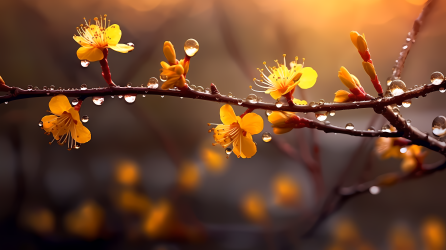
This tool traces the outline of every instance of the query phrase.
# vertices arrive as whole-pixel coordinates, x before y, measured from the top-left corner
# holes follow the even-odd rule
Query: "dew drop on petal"
[[[351,123],[347,123],[345,127],[345,129],[349,130],[353,130],[354,129],[354,125]]]
[[[444,137],[446,134],[446,117],[442,116],[438,116],[433,120],[432,125],[432,133],[437,136],[440,137]]]
[[[89,119],[88,115],[83,115],[85,116],[82,116],[81,120],[83,123],[87,123],[89,120]]]
[[[265,132],[262,134],[262,138],[264,142],[270,142],[272,139],[272,137],[270,133],[269,132]]]
[[[377,186],[373,186],[369,188],[369,192],[373,195],[376,195],[380,193],[380,188]]]
[[[127,94],[123,96],[125,97],[124,98],[127,103],[134,103],[136,99],[136,94]]]
[[[229,147],[225,149],[225,153],[228,155],[230,155],[232,152],[233,151],[231,147],[230,149]]]
[[[76,97],[75,99],[73,99],[71,103],[73,106],[77,105],[79,101],[78,100]]]
[[[282,102],[278,100],[275,104],[275,105],[277,108],[281,108],[283,105],[283,103]]]
[[[81,66],[85,68],[89,66],[90,64],[91,63],[87,60],[82,60],[81,62]]]
[[[316,116],[317,120],[321,121],[325,121],[327,118],[328,112],[326,111],[322,111],[320,112],[316,112],[315,114],[315,118]]]
[[[129,46],[134,47],[135,47],[134,43],[130,42],[126,44]]]
[[[246,99],[248,102],[253,103],[257,103],[258,101],[258,99],[256,95],[254,94],[249,94]]]
[[[436,71],[438,72],[433,72],[431,75],[431,83],[435,85],[439,85],[443,82],[444,78],[444,75],[440,72]]]
[[[160,80],[163,82],[167,81],[168,77],[165,75],[161,74],[160,76]]]
[[[271,110],[267,110],[266,111],[265,110],[266,116],[270,116],[271,115],[273,111]]]
[[[94,104],[99,106],[103,104],[104,102],[104,97],[98,96],[92,98]]]
[[[184,50],[186,54],[190,57],[192,57],[197,53],[199,49],[199,45],[197,41],[196,40],[191,38],[186,41],[184,45]]]
[[[405,93],[407,89],[405,83],[403,81],[399,80],[394,80],[390,83],[389,88],[390,91],[393,96],[397,96],[401,95]]]
[[[43,122],[41,120],[38,124],[39,127],[43,127]]]
[[[158,88],[158,79],[154,77],[151,77],[148,82],[147,85],[147,87],[151,89],[155,89]]]
[[[411,100],[406,100],[402,102],[402,106],[406,108],[409,108],[411,105]]]
[[[337,113],[333,110],[329,112],[330,117],[331,116],[335,116],[335,113]]]
[[[80,88],[82,90],[87,90],[87,85],[86,84],[82,84]]]

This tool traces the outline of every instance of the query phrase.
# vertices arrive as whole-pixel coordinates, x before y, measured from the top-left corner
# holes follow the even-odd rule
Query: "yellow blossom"
[[[289,177],[285,175],[280,175],[274,179],[273,186],[275,201],[278,205],[285,206],[293,206],[298,205],[299,201],[300,201],[301,195],[299,188],[297,184],[294,180]]]
[[[104,220],[104,213],[102,209],[99,205],[92,201],[86,201],[82,206],[75,210],[67,214],[65,218],[65,226],[67,231],[75,235],[88,239],[94,239],[99,235],[102,224]]]
[[[161,74],[160,78],[165,78],[166,80],[160,88],[166,90],[176,87],[180,89],[186,87],[186,76],[188,72],[190,60],[186,60],[182,59],[179,61],[175,58],[176,56],[175,50],[171,42],[166,41],[163,47],[163,51],[168,63],[162,61],[161,64],[162,68],[160,70]]]
[[[402,158],[405,156],[400,152],[401,146],[393,144],[397,138],[381,137],[376,140],[375,144],[375,148],[376,152],[381,158],[382,159],[387,159],[392,157],[395,158]]]
[[[197,165],[191,162],[187,162],[180,167],[178,178],[178,183],[180,187],[187,191],[191,191],[195,189],[196,189],[199,184],[200,180],[200,173]]]
[[[243,116],[243,118],[235,115],[234,111],[230,105],[226,104],[220,109],[220,117],[223,124],[218,125],[214,130],[214,140],[217,142],[212,145],[219,144],[226,148],[233,144],[233,152],[239,157],[246,158],[250,158],[257,152],[256,144],[253,142],[252,135],[260,133],[263,129],[263,119],[258,115],[254,113],[249,113]]]
[[[424,242],[424,248],[422,249],[431,250],[440,250],[445,249],[446,245],[446,237],[445,239],[446,234],[444,233],[446,233],[444,225],[439,219],[435,218],[428,218],[424,223],[422,227],[422,234]]]
[[[148,198],[144,195],[138,193],[130,189],[123,189],[118,192],[116,198],[117,205],[118,205],[120,209],[127,212],[137,214],[145,214],[150,208],[150,202]]]
[[[245,197],[243,201],[242,206],[243,211],[248,218],[253,221],[259,223],[264,223],[267,219],[267,212],[265,206],[264,200],[263,199],[259,194],[255,193],[251,193],[246,196]]]
[[[227,162],[221,154],[216,152],[217,151],[213,150],[207,148],[203,148],[201,154],[202,161],[204,162],[206,167],[210,170],[216,173],[218,173],[222,172],[225,168],[226,162]]]
[[[299,121],[299,117],[293,113],[292,112],[278,111],[274,111],[268,116],[268,120],[271,124],[272,122],[273,132],[276,134],[282,134],[286,133],[290,131],[295,127],[295,123],[292,122],[292,120],[297,121]]]
[[[350,37],[352,42],[361,54],[362,53],[366,52],[368,49],[367,43],[365,39],[365,34],[361,35],[356,31],[351,31],[350,33]]]
[[[91,62],[102,60],[104,56],[103,50],[109,48],[122,53],[126,53],[133,50],[135,47],[124,44],[119,44],[121,37],[122,33],[118,24],[109,25],[111,24],[107,24],[107,14],[102,17],[102,15],[99,19],[96,17],[94,18],[95,24],[91,24],[91,21],[87,22],[84,17],[85,24],[81,24],[77,29],[79,35],[73,35],[74,40],[82,46],[77,50],[77,55],[80,60],[87,60]]]
[[[49,103],[49,108],[53,115],[44,116],[41,120],[43,123],[43,128],[46,132],[48,134],[52,133],[55,140],[61,145],[68,142],[68,148],[78,147],[76,143],[85,143],[91,140],[91,134],[89,130],[83,125],[80,119],[79,113],[80,103],[77,107],[72,107],[67,97],[63,95],[59,95],[52,98]]]
[[[170,204],[166,201],[162,201],[154,205],[154,206],[149,213],[143,225],[143,230],[151,237],[158,237],[166,231],[168,227],[169,221],[172,211]]]
[[[131,161],[122,161],[117,165],[115,174],[116,178],[116,179],[120,184],[127,185],[133,185],[137,183],[139,179],[139,171],[138,167],[136,163]]]
[[[287,68],[284,53],[284,64],[280,64],[276,59],[277,67],[270,67],[266,66],[266,62],[263,63],[269,74],[268,77],[263,71],[259,69],[261,76],[261,80],[254,78],[254,82],[257,86],[261,88],[266,89],[265,91],[256,91],[259,92],[264,92],[271,95],[274,99],[278,99],[282,96],[288,93],[293,93],[296,86],[298,86],[303,89],[307,89],[312,87],[316,82],[317,76],[318,76],[316,71],[310,67],[304,67],[303,63],[301,64],[297,64],[297,56],[295,61],[290,62],[290,69]]]

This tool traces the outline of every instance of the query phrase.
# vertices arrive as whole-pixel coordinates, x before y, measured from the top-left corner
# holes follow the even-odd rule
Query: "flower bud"
[[[4,81],[0,75],[0,85],[6,85]]]
[[[365,35],[361,35],[356,31],[351,31],[350,33],[350,37],[352,42],[361,54],[362,53],[366,52],[368,49],[367,43],[365,39]]]
[[[343,103],[341,102],[346,102],[350,101],[349,95],[351,95],[348,91],[342,90],[338,90],[335,94],[334,102]]]
[[[359,81],[356,79],[354,80],[352,76],[345,67],[342,66],[340,69],[339,73],[338,71],[338,76],[342,83],[349,89],[353,89],[357,88],[357,82],[359,85]]]
[[[376,72],[374,67],[372,63],[368,62],[362,62],[363,67],[365,71],[369,76],[372,80],[376,77]]]
[[[271,124],[272,122],[273,132],[276,134],[282,134],[286,133],[299,126],[300,119],[298,116],[291,112],[274,111],[268,116],[268,120]]]
[[[170,65],[172,65],[176,64],[176,55],[175,50],[171,42],[167,41],[166,40],[163,47],[163,51],[166,58]]]

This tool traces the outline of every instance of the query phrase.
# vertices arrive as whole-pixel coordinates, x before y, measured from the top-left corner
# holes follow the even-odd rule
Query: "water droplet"
[[[9,102],[4,102],[5,105],[9,104],[7,103]]]
[[[246,99],[248,102],[253,103],[257,103],[258,101],[257,96],[254,94],[249,94]]]
[[[230,93],[229,91],[228,96],[228,97],[233,98],[234,97],[231,91]]]
[[[160,80],[163,82],[167,81],[168,77],[165,75],[161,74],[160,76]]]
[[[157,89],[158,87],[158,79],[154,77],[151,77],[148,82],[147,85],[148,88],[153,89]]]
[[[267,110],[265,111],[266,115],[267,116],[271,115],[273,111],[271,110]]]
[[[433,120],[432,125],[432,133],[437,136],[440,137],[444,137],[446,134],[446,117],[442,116],[438,116]]]
[[[27,90],[32,90],[33,88],[33,86],[32,85],[28,85]]]
[[[82,60],[81,62],[81,66],[85,68],[89,66],[90,64],[91,63],[87,60]]]
[[[124,96],[125,101],[128,103],[134,103],[136,99],[136,94],[128,94]]]
[[[386,125],[383,125],[382,129],[381,127],[382,132],[386,132],[390,133],[391,132],[391,128],[389,124],[384,124]]]
[[[92,98],[94,104],[97,105],[102,105],[104,102],[104,97],[98,96]]]
[[[134,47],[135,47],[134,43],[130,42],[126,44],[129,46]]]
[[[373,195],[376,195],[380,193],[380,188],[377,186],[373,186],[369,188],[369,192]]]
[[[330,117],[331,116],[335,116],[335,113],[337,113],[333,110],[329,112]]]
[[[118,97],[120,100],[123,96],[124,95],[118,95]]]
[[[351,123],[347,123],[345,127],[345,129],[349,130],[353,130],[354,129],[354,125]]]
[[[324,105],[325,104],[325,100],[324,99],[320,99],[319,104],[320,105]]]
[[[411,38],[406,38],[406,41],[409,42],[411,41]]]
[[[229,155],[231,154],[233,150],[231,149],[233,148],[226,148],[225,151],[226,154]]]
[[[86,84],[82,84],[80,89],[82,90],[86,90],[87,89],[87,85]]]
[[[242,99],[238,99],[237,101],[238,105],[242,105],[243,101]]]
[[[128,82],[126,86],[128,87],[131,87],[132,85],[132,83],[130,82],[129,83]]]
[[[277,100],[277,103],[276,101],[275,105],[277,108],[281,108],[283,105],[283,103],[281,101]]]
[[[210,94],[211,92],[210,88],[206,88],[205,91],[206,94]]]
[[[317,103],[315,102],[310,102],[310,106],[312,107],[316,107],[317,105]]]
[[[80,149],[80,144],[79,143],[75,143],[74,148],[76,149]]]
[[[381,102],[383,100],[381,99],[383,98],[379,97],[375,99],[377,100],[375,101]]]
[[[372,126],[368,128],[367,131],[372,132],[376,131],[374,130],[376,129]]]
[[[43,122],[41,120],[38,124],[39,127],[43,127]]]
[[[407,147],[401,147],[400,149],[400,153],[404,153],[403,154],[407,152]]]
[[[398,96],[404,94],[407,89],[405,83],[403,81],[399,80],[395,80],[390,83],[389,88],[390,91],[393,96]]]
[[[53,86],[52,84],[50,87],[50,90],[54,90],[55,88],[54,84]]]
[[[184,50],[186,54],[190,57],[192,57],[197,53],[199,49],[199,45],[197,41],[194,39],[189,39],[185,42],[184,46]]]
[[[88,115],[86,115],[82,116],[82,119],[81,119],[83,123],[87,123],[89,120],[89,119]]]
[[[392,77],[388,77],[386,81],[387,85],[388,87],[392,81],[391,78]]]
[[[409,108],[411,105],[411,100],[406,100],[402,102],[402,106],[406,108]]]
[[[79,101],[78,100],[76,97],[75,99],[73,99],[71,103],[73,106],[77,105]]]
[[[436,71],[438,72],[433,72],[431,75],[431,83],[435,85],[439,85],[443,82],[444,78],[444,75],[440,72]]]
[[[272,137],[270,133],[269,132],[265,132],[262,134],[262,138],[264,142],[270,142],[272,139]]]
[[[198,86],[196,89],[196,91],[200,92],[201,93],[205,92],[204,91],[204,88],[202,86]]]
[[[329,125],[331,125],[330,121],[325,121],[324,124],[328,126]]]
[[[408,47],[409,46],[405,45],[401,48],[403,48],[403,50],[407,49]]]
[[[319,112],[316,112],[315,115],[317,119],[317,120],[321,121],[325,121],[327,117],[328,113],[327,111],[323,111]]]
[[[164,95],[162,95],[161,98],[164,98]]]
[[[439,89],[440,94],[441,93],[445,93],[446,91],[446,89],[442,87]]]
[[[409,127],[411,124],[411,120],[406,120],[406,123]]]
[[[194,85],[188,85],[190,89],[195,91],[197,87]]]
[[[36,86],[35,85],[34,90],[39,90],[39,88],[40,87]]]
[[[43,90],[47,90],[48,89],[47,86],[43,86]]]
[[[396,115],[400,115],[400,111],[398,107],[394,107],[392,110],[395,116]]]

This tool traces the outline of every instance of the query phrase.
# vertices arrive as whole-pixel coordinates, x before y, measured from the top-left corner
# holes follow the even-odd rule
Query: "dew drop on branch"
[[[157,89],[158,87],[158,79],[154,77],[151,77],[148,82],[147,85],[148,88],[153,89]]]
[[[232,152],[233,151],[231,147],[230,149],[229,147],[225,149],[225,153],[227,154],[227,159],[229,156]]]
[[[257,96],[254,94],[249,94],[246,99],[248,102],[253,103],[257,103],[258,101]]]
[[[395,115],[400,115],[400,111],[398,107],[394,107],[392,110],[392,111],[394,114]]]
[[[89,119],[88,115],[83,115],[85,116],[82,116],[81,120],[83,123],[87,123],[89,120]]]
[[[210,88],[206,88],[205,91],[206,94],[210,94],[211,92]]]
[[[124,95],[118,95],[118,97],[120,100],[123,96]]]
[[[53,86],[52,84],[50,87],[50,90],[54,90],[55,88],[54,84]]]
[[[383,125],[382,129],[381,127],[382,132],[386,132],[390,133],[391,132],[391,128],[389,124],[384,124],[386,125]]]
[[[132,87],[132,83],[131,82],[127,83],[126,87],[127,86],[128,87]]]
[[[349,130],[353,130],[354,129],[354,125],[351,123],[347,123],[345,127],[345,129]]]
[[[80,88],[82,90],[87,90],[87,85],[86,84],[82,84]]]
[[[125,101],[128,103],[134,103],[136,99],[136,94],[126,94],[124,97]]]
[[[275,105],[277,108],[281,108],[283,105],[283,104],[279,99],[275,104]]]
[[[369,192],[373,195],[376,195],[380,193],[380,188],[377,186],[373,186],[369,188]]]
[[[76,98],[72,100],[71,104],[74,106],[78,104],[79,102],[77,98]]]
[[[204,91],[204,88],[202,86],[198,86],[197,88],[196,86],[196,91],[200,92],[201,93],[205,92]]]
[[[197,53],[199,49],[199,45],[197,41],[196,40],[191,38],[186,41],[184,45],[184,50],[186,54],[190,57],[192,57]]]
[[[411,124],[411,120],[406,120],[406,123],[409,127]]]
[[[402,102],[402,106],[406,108],[409,108],[411,105],[411,100],[406,100]]]
[[[273,111],[271,110],[266,110],[265,112],[267,117],[271,115]]]
[[[432,125],[432,133],[436,136],[440,137],[444,137],[446,134],[446,117],[442,116],[438,116],[433,120]]]
[[[405,83],[403,81],[399,80],[394,80],[390,83],[389,88],[390,91],[393,96],[397,96],[401,95],[405,93],[407,89]]]
[[[431,83],[434,85],[439,85],[443,82],[444,78],[444,75],[440,72],[436,71],[438,72],[433,72],[431,75]]]
[[[319,103],[317,104],[322,105],[326,104],[325,103],[325,100],[324,99],[320,99]]]
[[[33,88],[33,86],[32,85],[28,85],[27,90],[32,90]]]
[[[270,142],[272,139],[272,137],[270,133],[269,132],[265,132],[262,134],[262,138],[264,142]]]
[[[243,100],[242,99],[238,99],[237,101],[238,105],[242,105],[243,104]]]
[[[375,132],[375,128],[372,126],[368,128],[367,131],[371,132]]]
[[[104,102],[104,97],[98,96],[96,96],[92,98],[94,104],[99,106],[103,104]]]
[[[188,85],[190,89],[196,91],[197,87],[194,85]]]
[[[442,87],[439,89],[440,94],[441,93],[445,93],[446,91],[446,89]]]
[[[336,112],[333,110],[329,112],[330,117],[331,116],[335,116]]]
[[[229,91],[228,96],[228,97],[233,98],[234,97],[231,91],[230,93]]]
[[[82,60],[81,62],[81,66],[85,68],[89,66],[90,64],[91,63],[87,60]]]
[[[316,107],[317,105],[317,103],[313,101],[312,102],[311,101],[309,105],[312,107]]]
[[[320,112],[316,112],[315,114],[315,118],[316,116],[317,120],[321,121],[325,121],[327,118],[327,116],[328,112],[326,111],[322,111]]]

